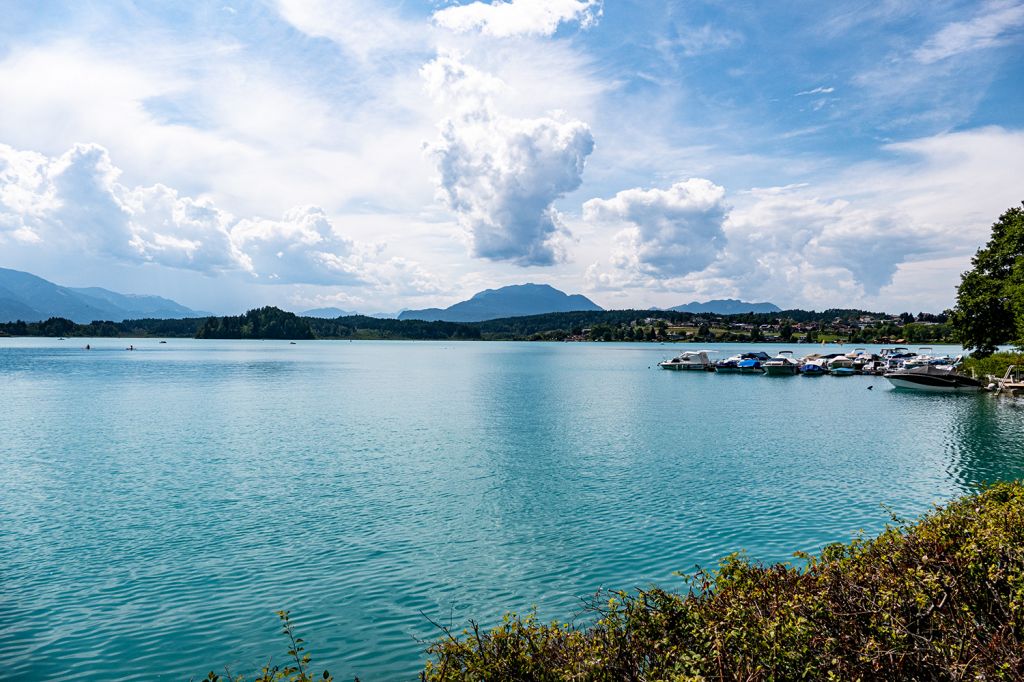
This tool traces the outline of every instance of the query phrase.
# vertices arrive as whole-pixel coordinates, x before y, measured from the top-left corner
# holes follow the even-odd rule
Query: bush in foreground
[[[918,679],[1024,679],[1021,620],[1024,615],[1024,486],[1001,483],[937,509],[914,523],[890,527],[877,538],[828,546],[818,558],[806,556],[807,566],[759,565],[736,555],[726,558],[716,571],[689,575],[689,594],[677,594],[654,588],[633,593],[615,592],[591,606],[597,621],[582,629],[559,623],[540,624],[533,615],[507,615],[499,627],[485,632],[474,626],[457,637],[451,633],[428,649],[433,656],[422,676],[426,680],[661,680]]]

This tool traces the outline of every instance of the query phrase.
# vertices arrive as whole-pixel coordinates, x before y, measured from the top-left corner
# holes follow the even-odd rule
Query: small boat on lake
[[[875,359],[864,364],[860,369],[860,374],[871,375],[884,375],[888,370],[888,363],[880,359]]]
[[[828,370],[820,360],[810,360],[806,359],[799,367],[799,373],[803,376],[821,376],[827,374]]]
[[[719,373],[738,373],[738,363],[744,358],[740,355],[736,355],[719,361],[715,363],[715,371]]]
[[[714,371],[714,365],[708,356],[708,351],[686,351],[669,360],[659,362],[658,366],[664,369],[690,371]]]
[[[799,365],[792,357],[792,351],[782,351],[762,365],[766,374],[777,376],[793,376],[798,373]]]
[[[979,380],[958,373],[955,368],[955,364],[946,368],[927,364],[920,366],[891,372],[884,375],[887,380],[897,389],[903,389],[928,392],[977,392],[983,389]]]
[[[830,374],[834,376],[848,376],[856,374],[856,370],[854,364],[853,359],[843,355],[839,355],[829,360],[827,366]]]
[[[764,370],[762,362],[759,358],[747,358],[740,360],[737,364],[738,373],[753,374],[763,374],[765,370]]]
[[[739,366],[742,361],[749,360],[756,360],[758,364],[758,371],[759,373],[761,364],[770,360],[770,355],[761,351],[757,352],[748,352],[732,356],[726,359],[715,363],[715,371],[722,373],[743,373],[744,369]],[[749,370],[745,373],[751,373]]]

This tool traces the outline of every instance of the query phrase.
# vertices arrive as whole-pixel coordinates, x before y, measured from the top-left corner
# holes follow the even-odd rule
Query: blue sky
[[[296,310],[327,305],[367,312],[449,304],[484,288],[533,280],[587,295],[606,307],[673,305],[695,299],[738,297],[803,307],[855,306],[892,311],[940,310],[952,304],[954,285],[1000,212],[1024,199],[1024,2],[605,2],[574,0],[478,2],[269,0],[258,2],[7,2],[0,40],[0,266],[31,271],[61,283],[165,295],[197,308],[229,313],[269,302]]]

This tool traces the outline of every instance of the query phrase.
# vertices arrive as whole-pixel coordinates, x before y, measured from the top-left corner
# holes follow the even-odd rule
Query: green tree
[[[985,357],[996,351],[1000,345],[1012,342],[1019,346],[1024,345],[1024,210],[1020,207],[1013,207],[1006,211],[993,226],[990,240],[972,259],[972,269],[963,274],[957,293],[957,301],[951,320],[964,348],[973,349],[976,357]]]

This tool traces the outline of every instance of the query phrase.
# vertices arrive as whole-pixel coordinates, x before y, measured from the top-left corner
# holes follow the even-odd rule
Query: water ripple
[[[318,659],[338,675],[377,679],[413,678],[424,658],[419,640],[437,635],[422,614],[459,624],[471,615],[493,623],[503,611],[538,607],[544,617],[571,618],[598,588],[681,583],[673,574],[739,549],[768,562],[881,528],[888,517],[881,504],[910,515],[986,480],[1024,476],[1024,413],[1019,404],[986,396],[920,396],[892,391],[875,377],[765,380],[760,377],[662,372],[651,368],[668,351],[652,345],[337,343],[138,341],[135,353],[125,353],[122,340],[92,342],[96,350],[16,339],[0,343],[0,475],[6,486],[0,501],[0,653],[15,680],[183,680],[224,662],[240,673],[265,663],[264,656],[284,650],[272,611],[289,608]]]

